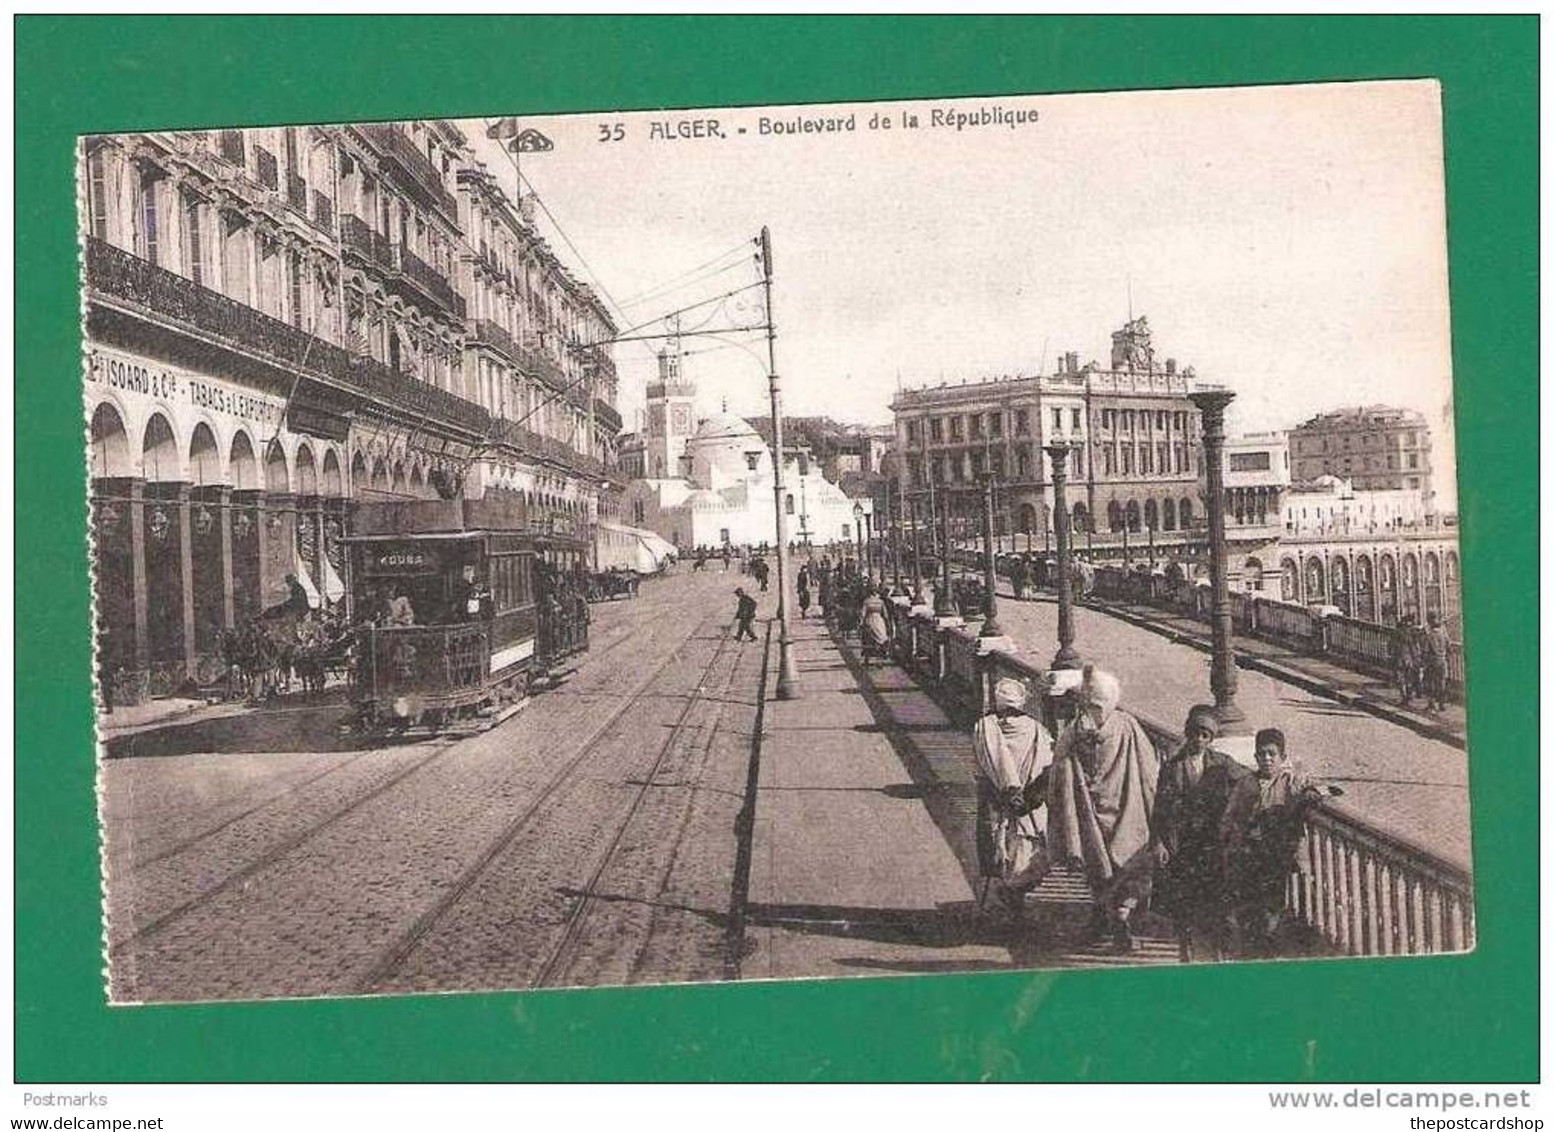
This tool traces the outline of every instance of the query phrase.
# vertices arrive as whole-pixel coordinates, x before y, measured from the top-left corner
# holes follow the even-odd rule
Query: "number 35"
[[[625,135],[624,124],[619,122],[599,124],[599,142],[616,142],[624,140]]]

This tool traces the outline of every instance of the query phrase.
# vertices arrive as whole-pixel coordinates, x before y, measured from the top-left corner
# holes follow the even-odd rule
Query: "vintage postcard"
[[[1474,947],[1439,87],[1415,81],[550,116],[495,105],[489,118],[140,132],[80,138],[78,179],[108,997],[122,1004],[1442,953]]]

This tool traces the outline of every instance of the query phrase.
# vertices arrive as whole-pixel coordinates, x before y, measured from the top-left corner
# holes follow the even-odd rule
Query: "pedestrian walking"
[[[882,596],[884,585],[876,588],[865,587],[863,599],[860,606],[860,640],[862,655],[866,666],[873,657],[888,661],[889,630],[885,615],[887,606]]]
[[[722,548],[722,553],[723,568],[725,573],[728,571],[731,558],[731,548],[725,543]]]
[[[1396,676],[1399,688],[1400,705],[1405,708],[1410,707],[1413,699],[1419,694],[1422,681],[1422,667],[1419,636],[1412,617],[1407,617],[1396,631]]]
[[[985,906],[990,893],[1011,913],[1023,911],[1025,894],[1037,885],[1051,867],[1043,827],[1047,773],[1053,758],[1051,738],[1041,724],[1026,711],[1027,687],[1017,679],[1003,678],[994,687],[994,710],[977,721],[973,731],[977,794],[976,845],[982,885],[978,901],[979,909]]]
[[[1435,712],[1445,711],[1445,694],[1447,675],[1447,656],[1449,648],[1449,641],[1439,615],[1433,613],[1428,616],[1428,627],[1421,635],[1423,690],[1426,697],[1428,710]]]
[[[1077,716],[1057,741],[1049,791],[1048,838],[1054,858],[1080,863],[1090,884],[1094,902],[1090,931],[1093,940],[1110,936],[1118,951],[1132,951],[1131,914],[1148,897],[1152,858],[1149,850],[1159,762],[1153,743],[1137,719],[1119,707],[1122,687],[1115,676],[1086,666],[1079,691]]]
[[[757,613],[757,602],[742,587],[738,587],[735,592],[738,598],[735,615],[737,626],[735,641],[746,639],[754,642],[757,638],[753,628],[753,623]]]
[[[1223,960],[1227,952],[1229,909],[1226,897],[1220,825],[1235,781],[1248,773],[1226,755],[1210,748],[1221,727],[1212,705],[1197,705],[1187,713],[1183,742],[1161,768],[1156,791],[1152,827],[1151,851],[1153,856],[1152,908],[1173,918],[1184,962]]]
[[[807,619],[807,611],[811,603],[811,591],[807,574],[801,570],[798,580],[797,594],[799,607],[801,612],[801,618]]]
[[[1302,869],[1306,854],[1302,853],[1306,812],[1324,797],[1341,795],[1342,790],[1317,782],[1288,754],[1285,735],[1277,728],[1264,728],[1255,737],[1257,773],[1240,778],[1231,790],[1220,825],[1226,872],[1226,891],[1237,949],[1241,954],[1266,956],[1279,953],[1279,935],[1285,921],[1288,879]]]

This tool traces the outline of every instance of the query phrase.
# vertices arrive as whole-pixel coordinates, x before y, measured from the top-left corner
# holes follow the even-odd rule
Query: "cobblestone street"
[[[129,1000],[179,1000],[719,978],[724,974],[736,831],[763,657],[760,646],[731,644],[726,615],[736,577],[713,573],[649,584],[638,600],[596,605],[592,650],[560,688],[537,695],[525,711],[483,735],[355,750],[341,734],[345,703],[177,724],[118,744],[104,771],[111,971],[116,997]]]

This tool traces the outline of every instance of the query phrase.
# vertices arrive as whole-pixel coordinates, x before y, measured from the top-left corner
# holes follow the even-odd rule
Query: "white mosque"
[[[775,542],[775,479],[772,452],[758,432],[745,420],[723,409],[692,426],[695,384],[681,374],[679,351],[663,350],[659,356],[659,379],[647,387],[647,425],[644,435],[644,479],[633,481],[625,494],[625,509],[631,521],[668,539],[684,554],[699,547],[756,546]],[[789,540],[818,545],[855,539],[854,505],[861,503],[865,514],[871,510],[869,499],[853,500],[825,476],[805,448],[785,448],[784,499]]]

